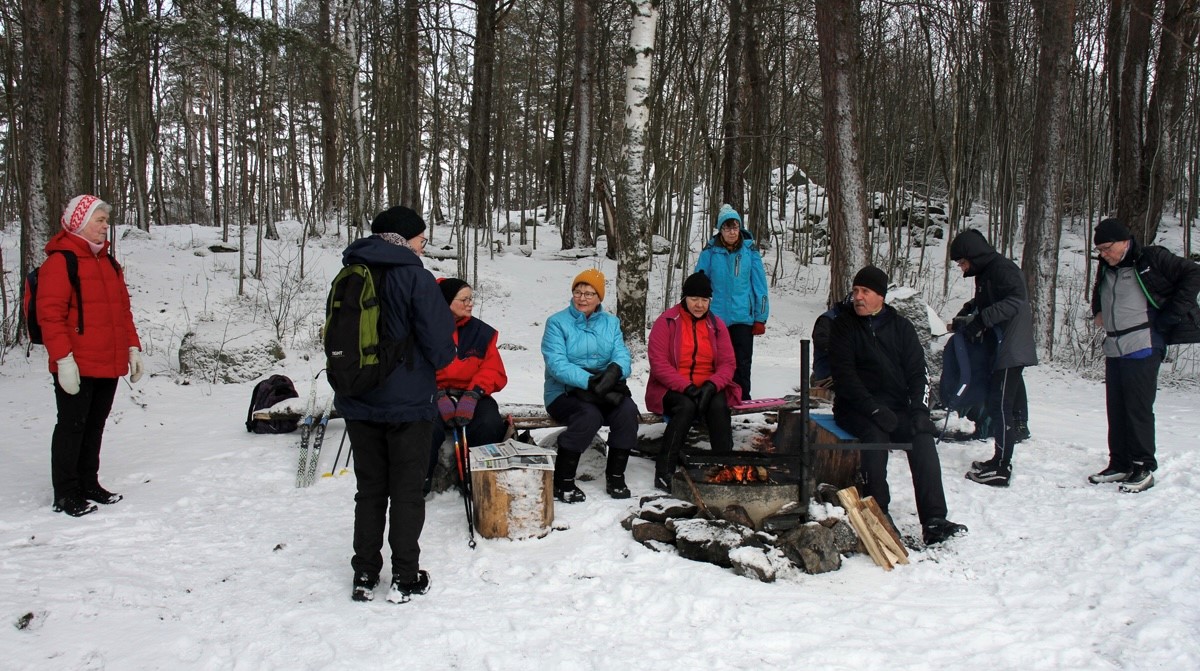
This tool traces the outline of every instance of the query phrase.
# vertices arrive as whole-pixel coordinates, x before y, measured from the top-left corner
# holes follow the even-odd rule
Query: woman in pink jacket
[[[99,456],[105,423],[112,406],[119,378],[128,373],[132,382],[137,382],[143,374],[140,343],[132,318],[129,294],[122,270],[109,254],[108,230],[111,206],[93,195],[79,195],[70,201],[61,219],[62,230],[46,244],[47,259],[39,269],[36,310],[54,384],[58,415],[51,442],[51,471],[54,494],[54,510],[78,517],[96,511],[95,502],[112,505],[123,498],[105,489],[98,482]],[[77,269],[78,293],[72,285],[68,263]]]
[[[698,272],[688,277],[683,284],[681,304],[670,308],[657,318],[651,330],[648,346],[650,373],[646,394],[646,409],[668,417],[663,445],[656,462],[654,485],[668,492],[680,450],[689,429],[694,420],[701,417],[708,427],[712,451],[717,452],[732,452],[731,407],[741,400],[741,389],[733,380],[736,362],[728,329],[722,320],[710,312],[712,285],[706,273]]]

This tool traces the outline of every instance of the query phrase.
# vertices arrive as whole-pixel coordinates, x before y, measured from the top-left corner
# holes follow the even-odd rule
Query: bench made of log
[[[548,415],[542,404],[505,404],[500,406],[501,416],[511,416],[514,428],[518,430],[548,428],[563,426]],[[265,420],[283,419],[288,420],[300,420],[304,416],[307,401],[300,398],[282,400],[273,407],[253,412],[254,418]],[[788,396],[784,403],[777,405],[740,407],[731,409],[732,416],[769,412],[799,411],[802,407],[800,396]],[[639,414],[639,424],[655,424],[663,422],[663,415],[645,412]],[[339,415],[335,409],[331,411],[330,418],[338,418]],[[324,408],[324,402],[317,404],[319,408]]]

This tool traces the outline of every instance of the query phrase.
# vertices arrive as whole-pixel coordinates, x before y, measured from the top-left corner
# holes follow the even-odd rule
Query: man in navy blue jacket
[[[370,267],[381,288],[381,339],[403,343],[403,359],[379,387],[359,396],[335,395],[335,407],[344,419],[353,448],[357,486],[353,543],[354,601],[371,601],[383,564],[381,551],[385,526],[390,522],[388,541],[391,551],[392,581],[388,601],[405,602],[413,595],[429,591],[429,573],[419,568],[419,540],[425,517],[423,484],[429,462],[433,423],[437,416],[433,398],[437,390],[435,373],[455,357],[453,317],[431,273],[425,269],[420,258],[425,244],[425,222],[414,210],[397,205],[378,214],[371,224],[372,236],[352,242],[343,253],[343,264],[363,263]]]

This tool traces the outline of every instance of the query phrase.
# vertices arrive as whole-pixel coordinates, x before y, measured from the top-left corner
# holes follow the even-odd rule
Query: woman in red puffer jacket
[[[51,468],[55,510],[77,517],[96,511],[95,502],[111,505],[123,497],[105,489],[98,482],[99,456],[103,431],[115,394],[118,378],[128,373],[132,382],[138,382],[143,372],[139,338],[133,323],[128,289],[119,266],[109,255],[108,231],[111,206],[92,195],[79,195],[70,201],[61,220],[62,229],[44,247],[48,257],[39,269],[36,310],[54,384],[58,420],[53,433],[51,447]],[[74,256],[78,270],[79,290],[78,296],[69,279],[66,255]]]
[[[462,431],[469,445],[480,445],[504,441],[508,428],[507,420],[501,415],[493,395],[503,389],[507,383],[506,370],[498,349],[498,332],[482,320],[473,317],[474,293],[470,285],[458,278],[439,278],[438,284],[455,320],[456,357],[436,374],[438,393],[435,397],[441,420],[435,420],[432,441],[432,456],[426,482],[426,494],[431,489],[433,470],[448,427],[453,432]]]

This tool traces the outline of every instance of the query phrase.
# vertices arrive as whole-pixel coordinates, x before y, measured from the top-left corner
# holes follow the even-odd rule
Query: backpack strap
[[[77,323],[76,332],[82,334],[84,330],[84,309],[82,301],[81,288],[81,284],[78,272],[78,257],[73,253],[61,249],[57,250],[53,250],[48,254],[62,254],[66,267],[68,281],[72,289],[75,296],[77,307]]]

